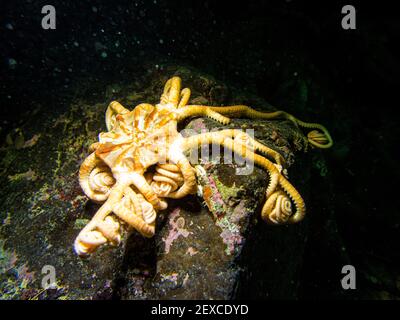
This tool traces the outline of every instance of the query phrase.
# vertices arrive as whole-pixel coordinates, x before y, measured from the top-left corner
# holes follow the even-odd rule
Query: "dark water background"
[[[7,132],[20,125],[26,115],[39,104],[43,106],[42,112],[60,113],[65,111],[78,88],[96,103],[96,91],[103,91],[107,84],[131,79],[143,68],[142,61],[159,59],[194,66],[224,82],[243,87],[303,119],[316,119],[330,128],[336,146],[324,153],[329,174],[324,178],[315,178],[311,208],[319,208],[324,214],[310,218],[313,226],[305,256],[299,297],[305,298],[377,298],[400,297],[400,269],[399,214],[396,189],[399,174],[397,150],[399,132],[396,114],[398,90],[395,80],[400,70],[398,49],[395,45],[400,28],[397,12],[388,2],[332,1],[317,4],[303,1],[244,1],[239,3],[216,1],[2,1],[0,15],[0,105],[1,127],[0,136],[3,142]],[[358,279],[359,290],[349,293],[338,289],[341,265],[354,264],[360,271]],[[350,3],[357,8],[357,30],[341,29],[341,7]],[[41,29],[41,7],[47,4],[55,5],[57,12],[57,30]],[[249,297],[261,297],[250,290]],[[299,103],[298,95],[307,96]],[[90,81],[90,90],[84,87]]]

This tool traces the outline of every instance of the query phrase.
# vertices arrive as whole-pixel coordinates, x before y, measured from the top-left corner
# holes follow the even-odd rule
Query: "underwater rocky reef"
[[[268,181],[265,171],[256,167],[251,175],[237,175],[238,164],[224,164],[220,157],[200,156],[199,165],[202,171],[197,177],[203,194],[172,200],[167,210],[162,211],[158,217],[155,238],[146,239],[135,231],[125,238],[121,247],[103,247],[87,259],[79,259],[71,248],[77,233],[89,220],[98,207],[82,193],[77,176],[77,168],[87,154],[87,147],[97,140],[97,131],[104,126],[105,103],[91,104],[78,96],[66,113],[53,117],[44,116],[40,113],[32,117],[13,135],[8,136],[8,144],[2,148],[2,182],[6,187],[0,190],[4,206],[10,208],[1,228],[2,239],[2,298],[7,299],[89,299],[118,297],[124,299],[228,299],[244,296],[249,281],[256,277],[259,286],[267,286],[269,297],[293,297],[299,278],[298,268],[304,251],[307,223],[291,226],[272,228],[268,233],[259,213]],[[109,84],[104,92],[104,101],[115,99],[129,105],[136,105],[138,101],[157,101],[162,86],[169,75],[179,75],[192,90],[192,100],[208,104],[238,103],[245,100],[268,109],[268,103],[260,98],[230,87],[195,69],[173,65],[162,65],[162,71],[155,71],[125,85]],[[187,122],[185,127],[199,133],[205,130],[228,128],[254,129],[256,138],[279,151],[289,164],[296,163],[295,167],[302,172],[302,179],[297,181],[295,171],[292,177],[306,197],[310,168],[307,152],[295,158],[294,151],[304,151],[307,145],[301,132],[289,121],[275,121],[235,119],[226,127],[210,119],[198,118]],[[41,289],[42,268],[47,265],[55,266],[57,287],[46,290]],[[255,272],[271,273],[275,265],[287,265],[281,276],[271,278],[261,277]],[[265,252],[261,260],[247,264],[258,251]]]
[[[298,1],[259,1],[225,5],[221,2],[198,1],[182,6],[179,1],[53,1],[57,14],[56,30],[43,30],[41,26],[43,2],[27,0],[19,2],[1,2],[0,49],[0,296],[0,300],[107,299],[380,299],[400,298],[399,213],[393,182],[399,178],[397,144],[399,129],[396,113],[397,75],[400,68],[395,42],[399,27],[396,11],[382,4],[381,10],[360,1],[353,1],[357,12],[357,29],[345,30],[340,27],[342,3],[334,1],[316,6]],[[106,131],[104,114],[110,102],[116,100],[130,109],[141,103],[158,103],[165,81],[177,75],[192,91],[191,104],[220,106],[243,104],[265,111],[284,110],[306,121],[322,123],[328,128],[334,141],[333,147],[326,150],[311,150],[301,129],[286,120],[235,119],[226,126],[204,117],[185,120],[181,127],[197,132],[227,128],[254,129],[255,138],[281,154],[286,161],[288,178],[304,198],[308,212],[300,224],[277,226],[267,225],[260,216],[268,181],[266,172],[256,167],[251,175],[239,175],[237,164],[220,164],[220,158],[202,157],[197,168],[198,194],[168,201],[168,209],[158,212],[155,237],[148,239],[135,232],[126,232],[119,246],[103,246],[86,259],[78,258],[73,249],[74,239],[101,206],[87,198],[79,184],[79,168],[101,131]],[[352,265],[357,270],[357,290],[344,290],[341,284],[342,267]],[[50,268],[55,270],[56,286],[44,290],[42,281]]]

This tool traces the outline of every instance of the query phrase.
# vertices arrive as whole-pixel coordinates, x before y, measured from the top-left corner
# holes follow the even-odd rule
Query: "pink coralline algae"
[[[226,251],[225,249],[226,254],[231,255],[235,252],[235,250],[237,247],[237,245],[241,245],[243,242],[243,238],[238,230],[234,230],[234,231],[227,229],[225,229],[220,235],[223,240],[223,241],[227,246]]]
[[[218,191],[217,185],[216,185],[215,181],[212,176],[209,176],[209,184],[211,188],[212,188],[214,192],[213,197],[213,201],[217,204],[223,206],[225,205],[224,200],[223,202],[222,196]]]
[[[222,229],[222,233],[220,235],[224,242],[227,246],[225,252],[229,255],[233,254],[239,250],[241,246],[244,242],[244,238],[241,233],[239,225],[240,220],[242,220],[246,215],[245,206],[243,200],[234,210],[231,215],[225,217],[218,220],[216,224]]]
[[[169,232],[167,237],[162,239],[164,241],[165,245],[165,253],[168,254],[172,245],[172,243],[176,240],[181,236],[186,238],[187,237],[192,233],[184,229],[185,223],[185,222],[184,218],[179,216],[180,214],[180,210],[181,209],[177,208],[170,214],[169,221],[169,225],[170,227]]]
[[[204,119],[196,119],[192,121],[191,126],[192,130],[196,131],[198,133],[203,133],[208,131],[206,126],[203,120]]]
[[[217,221],[217,226],[219,226],[222,230],[220,236],[222,240],[226,245],[226,247],[225,251],[227,255],[230,255],[234,253],[237,248],[237,246],[242,244],[244,239],[243,238],[240,232],[239,228],[231,224],[225,219],[220,219],[222,220]]]
[[[206,179],[208,180],[208,185],[204,186],[203,191],[203,198],[209,209],[214,215],[216,219],[217,218],[221,217],[225,212],[225,204],[220,193],[212,176],[210,176]]]

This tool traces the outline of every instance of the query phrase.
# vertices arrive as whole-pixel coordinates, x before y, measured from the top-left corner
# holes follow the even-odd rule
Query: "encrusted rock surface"
[[[169,200],[169,208],[158,215],[156,237],[147,240],[135,232],[126,237],[118,248],[104,247],[87,259],[81,259],[74,254],[72,244],[79,231],[99,207],[86,198],[78,184],[78,166],[88,154],[88,146],[96,140],[98,133],[105,130],[104,114],[107,104],[114,98],[130,108],[142,102],[157,103],[165,81],[173,75],[181,75],[183,84],[192,90],[191,102],[211,105],[246,104],[264,110],[271,110],[266,102],[223,84],[211,77],[190,68],[166,65],[155,72],[148,73],[130,84],[110,84],[104,92],[103,103],[93,104],[81,97],[74,100],[66,114],[50,116],[40,110],[18,130],[9,134],[1,149],[0,180],[1,221],[0,234],[0,299],[223,299],[241,297],[295,298],[307,230],[307,219],[298,225],[282,226],[269,226],[260,219],[260,212],[268,179],[267,173],[257,167],[248,175],[244,174],[240,164],[223,164],[218,156],[213,158],[203,155],[196,166],[201,197],[193,196],[178,200]],[[289,179],[307,201],[310,162],[303,151],[305,144],[302,134],[288,121],[272,121],[237,119],[227,127],[254,130],[255,137],[281,153],[287,159]],[[185,122],[181,127],[197,132],[223,127],[208,119],[201,118]],[[43,290],[41,284],[43,276],[42,268],[47,265],[55,266],[57,285],[54,289]]]

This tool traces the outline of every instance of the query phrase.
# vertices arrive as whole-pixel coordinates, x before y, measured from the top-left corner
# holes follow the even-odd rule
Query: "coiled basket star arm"
[[[299,222],[303,219],[305,212],[305,204],[301,196],[298,192],[282,174],[278,170],[275,164],[263,157],[250,151],[245,145],[235,143],[235,140],[228,136],[234,136],[236,132],[233,130],[222,130],[224,131],[217,132],[205,133],[188,137],[184,139],[183,147],[185,151],[193,148],[197,148],[202,145],[209,144],[218,144],[238,154],[248,161],[252,161],[259,166],[267,170],[270,177],[269,184],[266,191],[266,199],[268,199],[279,186],[293,202],[296,208],[295,213],[289,216],[286,222],[293,223]],[[264,206],[261,214],[264,220],[271,221],[270,216],[274,207],[271,207],[270,203],[264,205]]]
[[[257,111],[250,107],[245,105],[223,106],[220,107],[216,106],[188,105],[179,113],[178,120],[179,121],[189,117],[204,116],[208,117],[217,121],[224,125],[229,124],[230,120],[229,118],[224,116],[225,115],[235,118],[244,117],[254,119],[286,119],[292,121],[295,125],[309,129],[317,129],[319,130],[314,130],[308,133],[307,137],[310,144],[319,148],[329,148],[333,145],[333,141],[327,129],[322,124],[303,122],[292,115],[284,111],[264,112]]]

